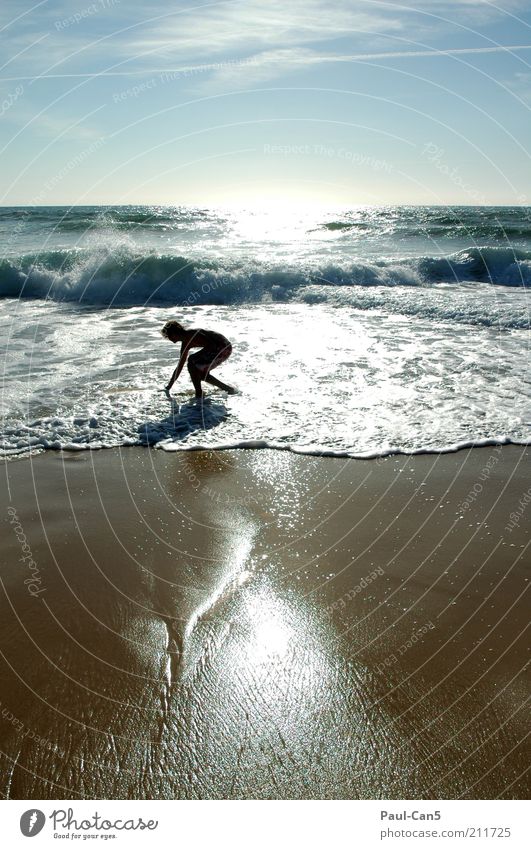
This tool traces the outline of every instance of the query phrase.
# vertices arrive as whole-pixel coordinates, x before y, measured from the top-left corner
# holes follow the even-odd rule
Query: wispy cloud
[[[88,6],[85,2],[41,4],[35,15],[22,13],[13,0],[5,0],[4,22],[10,65],[0,77],[9,80],[43,76],[51,79],[142,74],[197,67],[211,62],[219,65],[199,86],[217,89],[237,83],[251,85],[320,63],[430,56],[497,52],[506,49],[487,40],[472,26],[519,12],[528,0],[504,0],[504,9],[486,0],[420,0],[412,7],[404,0],[240,0],[176,5],[170,10],[160,2],[114,2],[64,30],[57,30],[57,22]],[[523,51],[531,40],[522,26],[522,43],[509,48]],[[455,32],[459,33],[459,45],[470,39],[470,47],[451,47]],[[440,47],[442,39],[449,43],[449,50],[428,49],[433,42]],[[48,36],[44,43],[36,43],[37,31]],[[10,10],[16,20],[10,28],[6,21]],[[237,60],[247,59],[245,68],[238,67]]]
[[[505,81],[505,84],[524,101],[531,104],[531,71],[529,72],[518,72],[510,79]]]
[[[378,62],[391,59],[402,60],[417,58],[463,57],[494,53],[531,51],[531,44],[483,47],[418,50],[380,51],[369,53],[325,55],[302,49],[270,51],[255,55],[244,63],[222,63],[213,72],[213,78],[194,87],[194,91],[201,93],[217,90],[226,90],[244,85],[249,87],[263,83],[292,71],[322,64],[333,64],[363,62]],[[528,76],[531,80],[531,75],[520,74],[521,79]]]
[[[101,138],[103,131],[90,118],[105,107],[100,105],[87,114],[77,118],[65,112],[51,112],[37,106],[34,102],[30,101],[26,90],[11,109],[5,110],[2,116],[2,121],[9,124],[14,130],[15,135],[10,138],[12,144],[24,129],[30,129],[37,138],[58,140],[62,139],[72,141],[91,141]]]
[[[105,77],[114,78],[144,76],[148,73],[153,74],[170,73],[183,75],[209,71],[223,77],[228,82],[244,74],[248,81],[254,83],[268,79],[273,75],[277,76],[287,70],[322,64],[332,64],[369,61],[376,62],[388,59],[405,59],[421,57],[440,58],[502,53],[517,53],[531,51],[531,43],[518,45],[500,45],[485,47],[471,47],[440,49],[436,48],[417,50],[378,51],[370,53],[336,54],[325,54],[306,49],[282,49],[262,52],[237,60],[232,60],[175,66],[145,67],[141,69],[123,69],[66,73],[51,73],[40,75],[36,79],[80,79]],[[22,76],[8,77],[0,76],[0,82],[10,82],[20,80],[35,80],[35,76]],[[528,74],[516,74],[518,78],[526,78]]]
[[[165,56],[193,56],[247,53],[267,49],[293,48],[311,44],[320,44],[360,33],[401,31],[403,27],[403,15],[393,13],[387,8],[349,0],[336,0],[330,3],[323,0],[270,0],[266,3],[261,0],[235,0],[226,3],[212,4],[191,13],[176,14],[173,20],[162,21],[140,38],[133,38],[130,46],[140,54],[154,47],[162,50]]]

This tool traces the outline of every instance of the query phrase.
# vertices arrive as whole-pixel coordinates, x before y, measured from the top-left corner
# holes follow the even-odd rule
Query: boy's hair
[[[171,335],[180,335],[184,333],[185,329],[180,323],[175,320],[170,320],[165,324],[161,330],[161,334],[166,338],[170,338]]]

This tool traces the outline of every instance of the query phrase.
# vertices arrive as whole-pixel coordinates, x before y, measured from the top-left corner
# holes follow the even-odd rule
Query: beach
[[[522,799],[527,795],[525,744],[527,588],[529,555],[529,448],[515,445],[493,445],[443,454],[395,455],[368,460],[314,456],[276,450],[169,451],[132,447],[93,451],[53,451],[4,463],[0,638],[1,704],[0,718],[1,796],[12,799]]]
[[[88,0],[87,4],[7,0],[0,11],[4,51],[0,81],[3,165],[0,196],[0,585],[0,797],[5,804],[6,845],[43,833],[44,839],[144,839],[155,831],[157,844],[272,845],[309,849],[347,840],[364,849],[387,842],[503,838],[506,846],[525,846],[524,800],[529,800],[529,579],[531,559],[531,199],[529,133],[531,3],[402,3],[229,0],[177,4]],[[295,805],[257,806],[260,801],[332,802],[335,808]],[[215,806],[214,817],[197,817],[196,800]],[[250,801],[238,811],[223,801]]]

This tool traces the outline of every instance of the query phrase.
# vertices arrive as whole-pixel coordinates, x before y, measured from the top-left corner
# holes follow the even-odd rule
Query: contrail
[[[378,53],[354,54],[351,56],[340,57],[346,60],[369,60],[383,58],[400,58],[434,56],[442,56],[497,53],[507,51],[518,51],[531,49],[531,45],[497,45],[492,47],[464,48],[452,48],[445,50],[434,49],[428,50],[386,52]]]
[[[531,45],[498,45],[490,47],[451,48],[444,50],[435,49],[410,51],[395,51],[375,53],[364,53],[348,55],[295,58],[284,57],[283,61],[287,64],[311,64],[358,61],[369,61],[385,59],[403,59],[421,57],[440,57],[485,54],[531,50]],[[225,64],[230,64],[227,60],[221,60],[217,63],[173,68],[146,68],[134,70],[47,74],[32,76],[22,76],[0,77],[0,82],[32,81],[60,79],[112,77],[124,77],[151,74],[174,74],[213,69],[218,69]],[[243,66],[249,64],[266,65],[268,60],[260,62],[260,55],[239,60]],[[270,61],[278,64],[278,56]],[[236,62],[232,59],[230,65],[237,67]]]

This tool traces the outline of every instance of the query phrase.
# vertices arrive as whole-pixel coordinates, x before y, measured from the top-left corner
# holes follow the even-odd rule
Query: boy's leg
[[[188,369],[192,382],[194,386],[196,397],[203,397],[203,392],[201,386],[201,378],[200,373],[196,366],[188,359]]]
[[[226,384],[214,377],[210,373],[203,379],[211,385],[214,385],[223,390],[228,392],[230,394],[236,394],[236,389],[230,385]]]

